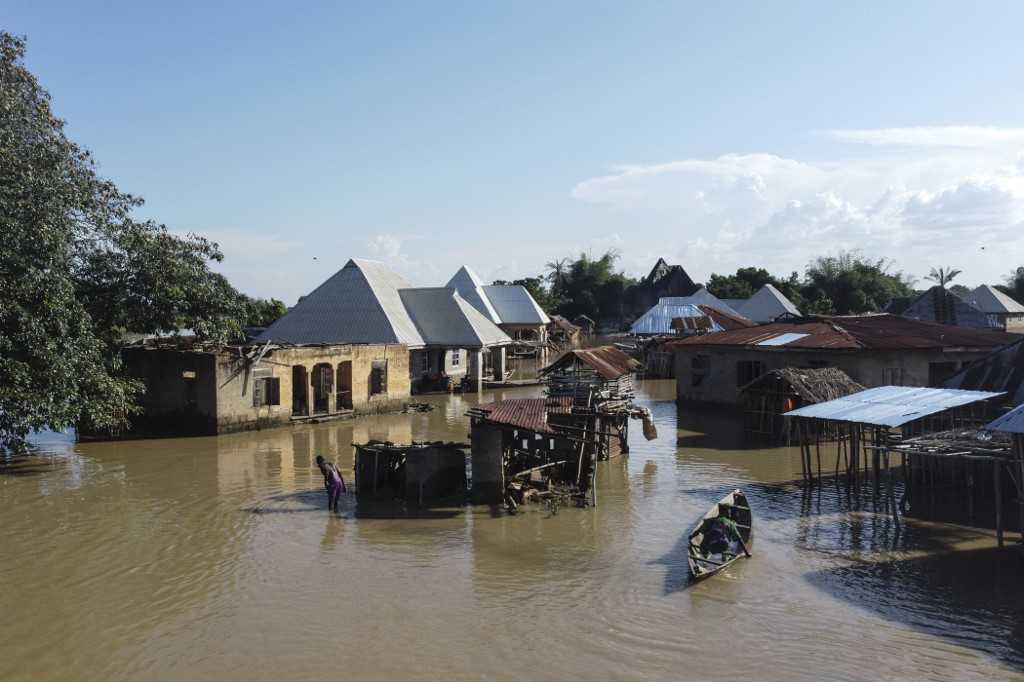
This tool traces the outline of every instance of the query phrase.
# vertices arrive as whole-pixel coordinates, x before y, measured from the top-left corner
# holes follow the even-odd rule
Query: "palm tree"
[[[958,275],[963,271],[955,269],[948,267],[931,268],[930,272],[926,279],[936,282],[943,289]]]
[[[570,258],[558,258],[545,264],[545,267],[550,271],[548,277],[552,286],[552,292],[557,292],[561,290],[564,282],[567,267],[570,262]]]

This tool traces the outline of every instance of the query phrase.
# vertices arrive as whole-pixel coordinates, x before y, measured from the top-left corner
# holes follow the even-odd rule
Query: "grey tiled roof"
[[[520,285],[490,285],[483,287],[483,291],[498,315],[502,324],[516,324],[545,325],[549,323],[550,319],[535,301],[526,288]]]
[[[484,286],[481,280],[474,271],[467,266],[462,266],[459,270],[451,279],[446,286],[457,290],[462,298],[469,303],[492,322],[499,325],[503,321],[488,299],[483,290]]]
[[[400,296],[418,329],[426,345],[465,348],[477,348],[511,343],[511,339],[488,319],[465,300],[454,289],[439,287],[435,288],[412,288],[400,290]]]
[[[425,343],[399,297],[398,290],[409,286],[408,282],[379,262],[359,259],[350,259],[343,268],[303,299],[284,316],[276,321],[257,337],[255,341],[270,341],[293,344],[350,343],[358,344],[402,343],[412,347],[422,347]]]

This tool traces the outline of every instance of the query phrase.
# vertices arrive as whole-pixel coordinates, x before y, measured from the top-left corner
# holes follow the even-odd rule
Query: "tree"
[[[122,373],[117,349],[124,332],[154,333],[190,328],[202,339],[221,342],[238,334],[243,310],[239,296],[222,277],[209,271],[208,263],[223,258],[216,245],[196,236],[178,237],[160,225],[133,219],[142,200],[120,191],[112,182],[97,176],[92,156],[65,136],[64,123],[51,112],[50,97],[23,64],[25,41],[0,31],[0,228],[5,244],[0,251],[0,447],[21,448],[31,430],[80,426],[110,432],[126,427],[143,387]]]
[[[889,272],[890,263],[884,258],[873,261],[862,257],[857,252],[841,252],[835,256],[819,257],[808,264],[801,290],[804,300],[815,302],[815,306],[830,300],[832,307],[831,312],[839,314],[856,314],[881,310],[892,298],[912,295],[912,281],[900,272]]]
[[[545,267],[548,271],[547,278],[550,284],[552,293],[557,295],[563,289],[567,267],[572,259],[564,258],[557,258],[545,264]]]
[[[1007,276],[1005,281],[1005,285],[995,285],[995,288],[1010,296],[1019,302],[1024,303],[1024,266],[1018,268]]]
[[[934,282],[944,289],[957,275],[961,274],[962,270],[950,268],[948,267],[931,268],[930,273],[924,278]]]
[[[560,263],[561,273],[555,281],[561,282],[557,290],[552,284],[553,293],[557,294],[558,301],[554,311],[571,319],[583,313],[595,320],[621,319],[625,288],[635,282],[614,267],[620,255],[611,249],[596,260],[583,253],[577,260],[559,259],[553,263]]]
[[[804,308],[804,301],[801,291],[801,285],[798,273],[793,272],[788,279],[784,280],[774,277],[765,268],[751,267],[744,267],[738,269],[734,275],[725,275],[711,274],[707,286],[708,291],[719,298],[728,299],[745,299],[750,297],[767,284],[771,284],[777,289],[800,309]]]
[[[281,300],[275,299],[252,298],[240,293],[241,300],[245,308],[244,327],[267,327],[288,312],[287,306]]]

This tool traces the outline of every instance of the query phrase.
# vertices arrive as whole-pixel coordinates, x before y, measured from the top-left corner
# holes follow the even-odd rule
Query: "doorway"
[[[320,363],[314,365],[312,378],[313,398],[313,410],[314,414],[324,414],[330,412],[330,399],[333,392],[334,382],[334,375],[332,367],[329,363]]]
[[[353,409],[352,396],[352,361],[345,361],[338,364],[337,375],[336,409],[339,411]]]
[[[308,414],[307,395],[307,372],[304,366],[299,365],[292,368],[292,416],[304,416]]]

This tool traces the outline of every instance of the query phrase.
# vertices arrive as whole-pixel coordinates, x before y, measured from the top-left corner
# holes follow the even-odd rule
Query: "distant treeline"
[[[902,272],[893,270],[891,261],[883,258],[869,259],[856,252],[841,252],[836,255],[816,257],[806,267],[802,275],[794,271],[787,277],[776,277],[760,266],[741,267],[733,274],[712,274],[706,285],[709,292],[722,299],[747,299],[766,284],[772,284],[806,314],[856,314],[881,311],[893,298],[915,296],[915,279]],[[639,282],[615,267],[619,254],[612,249],[596,259],[583,254],[576,258],[560,258],[547,263],[545,272],[537,276],[510,281],[498,280],[496,284],[520,284],[527,288],[544,310],[572,319],[582,313],[596,320],[612,321],[620,318],[627,289]],[[1020,267],[995,287],[1019,301],[1024,300],[1024,267]],[[960,272],[939,267],[927,278],[945,287]],[[970,288],[952,284],[950,290],[962,296],[969,294]]]

